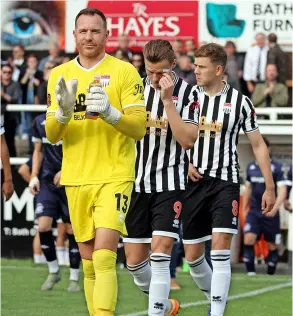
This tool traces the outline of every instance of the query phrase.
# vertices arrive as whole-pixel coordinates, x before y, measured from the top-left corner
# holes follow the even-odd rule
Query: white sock
[[[34,261],[35,264],[40,264],[40,259],[41,255],[37,254],[35,254],[33,255]]]
[[[151,263],[151,268],[152,274],[149,292],[149,307],[148,314],[149,316],[156,315],[161,315],[163,316],[165,312],[169,311],[170,307],[170,303],[168,299],[170,290],[170,269],[169,271],[171,256],[163,253],[152,253],[150,257]]]
[[[47,264],[47,262],[46,258],[44,254],[43,254],[41,255],[40,256],[40,264]]]
[[[65,265],[65,247],[56,247],[56,254],[59,265]]]
[[[70,276],[69,280],[76,281],[80,280],[79,279],[79,269],[74,269],[70,268]]]
[[[70,261],[69,252],[69,248],[65,247],[65,251],[64,256],[65,263],[63,263],[67,266],[70,266]]]
[[[37,264],[46,264],[47,262],[47,261],[44,255],[35,254],[33,255],[34,259],[34,263]]]
[[[59,266],[57,260],[53,260],[55,261],[47,262],[49,270],[49,273],[57,273],[59,270]]]
[[[230,250],[211,250],[211,257],[213,268],[212,280],[211,285],[211,316],[223,316],[226,305],[230,284],[231,276],[230,254]]]
[[[190,274],[197,285],[201,291],[203,291],[206,296],[208,300],[210,300],[211,294],[211,290],[212,272],[211,268],[207,262],[205,258],[205,257],[204,253],[201,257],[192,262],[187,262],[190,268]]]
[[[140,288],[140,290],[147,294],[149,294],[149,290],[151,279],[151,275],[152,275],[151,271],[151,267],[149,263],[149,259],[146,259],[146,260],[136,265],[128,265],[127,263],[127,268],[128,270],[132,275],[134,279],[134,283]]]

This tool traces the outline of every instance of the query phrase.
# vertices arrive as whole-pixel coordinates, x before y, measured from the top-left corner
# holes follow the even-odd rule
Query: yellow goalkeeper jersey
[[[122,112],[131,107],[140,107],[145,112],[142,81],[136,69],[130,64],[106,54],[100,62],[90,69],[83,68],[78,61],[78,57],[73,60],[54,68],[51,73],[48,84],[48,106],[47,113],[56,112],[57,106],[55,95],[55,90],[56,82],[61,75],[68,81],[77,78],[78,84],[74,112],[72,117],[68,125],[66,133],[63,139],[63,154],[61,184],[71,186],[126,181],[134,181],[135,175],[135,140],[122,134],[111,125],[98,118],[97,120],[85,119],[85,112],[86,108],[84,104],[88,87],[94,80],[94,75],[99,75],[101,83],[109,98],[110,104]]]

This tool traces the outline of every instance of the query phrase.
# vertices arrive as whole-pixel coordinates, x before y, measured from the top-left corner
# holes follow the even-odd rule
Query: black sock
[[[276,269],[278,260],[278,250],[276,249],[277,250],[269,251],[268,257],[266,258],[267,264],[267,274],[271,275],[275,274]]]
[[[246,267],[247,272],[256,272],[255,267],[254,258],[255,260],[254,246],[252,245],[244,245],[244,260]]]
[[[70,268],[75,269],[79,269],[80,261],[81,263],[81,258],[78,247],[77,243],[73,234],[67,234],[67,235],[69,242],[69,252]]]
[[[39,232],[40,241],[42,250],[47,261],[47,262],[51,262],[55,260],[57,260],[56,254],[56,250],[55,246],[54,239],[52,232],[52,230],[45,232]]]

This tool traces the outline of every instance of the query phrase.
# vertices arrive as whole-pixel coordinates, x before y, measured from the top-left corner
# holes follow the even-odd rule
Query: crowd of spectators
[[[15,137],[19,134],[23,140],[30,140],[30,127],[35,116],[40,113],[30,112],[10,112],[6,111],[7,104],[46,104],[46,92],[48,79],[51,69],[60,64],[69,61],[70,57],[65,55],[57,44],[53,43],[49,49],[48,56],[38,60],[37,56],[28,52],[20,45],[14,46],[10,56],[1,61],[1,111],[4,122],[9,152],[12,157],[17,156],[15,145]],[[270,34],[267,38],[264,34],[260,33],[255,36],[255,45],[249,47],[245,55],[237,52],[237,48],[234,42],[227,41],[225,47],[228,58],[224,79],[232,86],[250,97],[256,107],[283,107],[288,106],[288,88],[285,83],[288,78],[288,64],[287,57],[278,44],[276,34]],[[177,64],[174,70],[178,75],[192,85],[196,85],[196,78],[194,74],[194,55],[196,48],[206,43],[201,41],[197,47],[193,39],[184,40],[176,39],[171,42],[177,58]],[[133,51],[130,47],[132,41],[127,35],[123,34],[118,37],[118,48],[110,54],[124,61],[132,63],[143,78],[146,74],[142,52]],[[29,151],[33,149],[30,143]]]

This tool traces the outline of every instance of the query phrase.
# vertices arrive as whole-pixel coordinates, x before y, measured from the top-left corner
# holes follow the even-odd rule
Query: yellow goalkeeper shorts
[[[95,237],[95,230],[98,228],[107,228],[119,231],[123,236],[127,235],[127,231],[125,225],[125,218],[129,208],[133,186],[133,182],[115,182],[98,185],[66,186],[66,191],[68,202],[71,223],[72,225],[74,234],[77,242],[83,242],[91,240]]]

